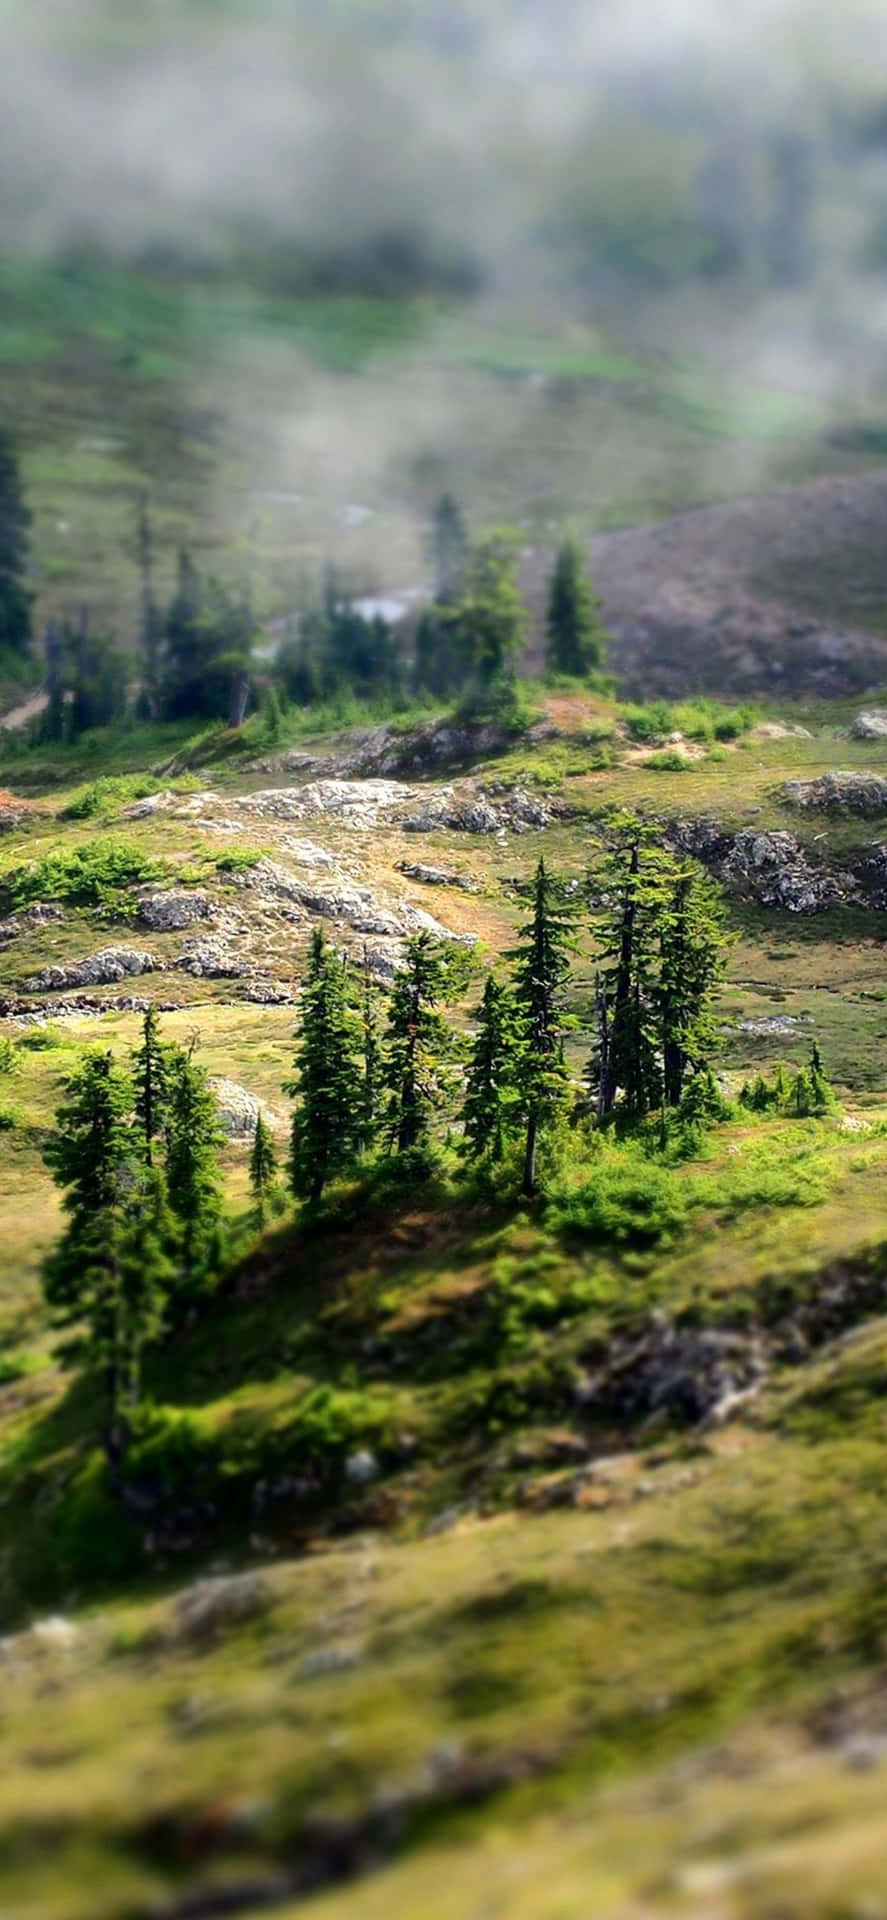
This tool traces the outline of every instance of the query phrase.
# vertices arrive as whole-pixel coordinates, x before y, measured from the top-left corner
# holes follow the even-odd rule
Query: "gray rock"
[[[172,789],[167,789],[144,797],[132,803],[122,810],[122,818],[134,820],[150,817],[158,813],[170,810],[179,798]]]
[[[865,815],[875,814],[887,811],[887,778],[864,772],[831,771],[813,779],[789,781],[783,788],[783,795],[788,803],[801,809]]]
[[[160,891],[141,896],[139,902],[139,917],[143,924],[156,931],[181,931],[208,917],[212,909],[210,900],[204,892],[195,889]]]
[[[188,941],[174,964],[178,969],[196,977],[213,978],[240,978],[247,972],[247,963],[223,940],[215,936]]]
[[[122,947],[108,947],[99,951],[82,962],[67,966],[49,966],[23,981],[25,992],[62,991],[77,987],[102,985],[118,981],[128,976],[136,976],[162,969],[163,963],[146,951]]]
[[[0,923],[0,944],[5,944],[27,932],[40,929],[48,925],[60,923],[64,918],[64,910],[59,902],[36,902]]]
[[[872,710],[859,713],[854,720],[851,729],[852,736],[858,739],[887,739],[887,713],[880,710]]]
[[[215,1097],[221,1123],[226,1133],[233,1138],[250,1138],[255,1132],[260,1110],[266,1119],[271,1118],[255,1097],[245,1088],[234,1081],[224,1077],[209,1076],[208,1084]]]
[[[173,1638],[193,1642],[211,1642],[231,1627],[266,1614],[272,1603],[272,1594],[266,1581],[259,1574],[245,1573],[233,1576],[205,1579],[183,1591],[176,1600],[173,1612],[172,1631]]]
[[[721,882],[728,892],[767,907],[776,907],[803,914],[816,913],[854,897],[850,878],[813,865],[795,838],[787,832],[744,829],[732,835],[711,819],[676,823],[669,836],[680,849],[697,857]]]
[[[359,1664],[362,1656],[360,1650],[353,1646],[330,1646],[319,1648],[304,1656],[300,1662],[298,1671],[301,1678],[308,1679],[335,1674],[353,1669]]]
[[[349,1455],[345,1463],[345,1477],[352,1485],[365,1485],[378,1476],[379,1466],[375,1456],[369,1449],[360,1449]]]
[[[478,884],[468,877],[445,870],[409,861],[399,861],[397,865],[397,871],[401,872],[404,876],[424,885],[449,887],[473,893],[479,892]]]

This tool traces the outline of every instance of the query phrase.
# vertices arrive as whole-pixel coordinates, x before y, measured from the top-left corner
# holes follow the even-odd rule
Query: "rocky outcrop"
[[[808,780],[794,780],[786,783],[782,790],[784,799],[791,805],[803,810],[814,810],[861,815],[872,815],[887,811],[887,779],[872,773],[849,771],[831,771]]]
[[[174,964],[178,969],[196,977],[209,978],[241,978],[249,971],[245,960],[221,938],[211,936],[188,941]]]
[[[212,910],[212,904],[207,895],[198,889],[155,891],[139,897],[138,912],[140,921],[152,930],[162,932],[183,930],[207,918]]]
[[[415,797],[415,790],[395,781],[379,779],[354,780],[327,778],[311,782],[301,787],[264,790],[244,797],[238,802],[243,811],[254,818],[299,819],[315,817],[340,820],[346,825],[363,828],[374,828]]]
[[[887,713],[880,710],[861,711],[856,717],[851,728],[852,737],[864,740],[878,740],[887,739]]]
[[[586,1415],[618,1419],[621,1424],[637,1425],[660,1415],[681,1424],[697,1425],[762,1381],[768,1369],[768,1355],[761,1335],[736,1329],[679,1329],[664,1313],[654,1313],[640,1336],[614,1341],[603,1365],[585,1374],[577,1387],[577,1402]]]
[[[119,981],[126,977],[162,970],[163,963],[150,953],[140,950],[123,947],[107,947],[81,962],[67,966],[49,966],[24,981],[23,988],[25,992],[65,991],[78,987],[103,985]]]
[[[122,810],[122,819],[135,820],[151,817],[159,813],[171,810],[180,798],[172,789],[166,789],[136,800]]]
[[[324,869],[323,881],[315,873],[302,877],[272,860],[264,857],[251,868],[227,876],[231,885],[253,892],[273,905],[285,904],[288,917],[301,918],[303,912],[338,923],[361,935],[400,938],[412,933],[427,932],[436,938],[444,939],[452,937],[444,927],[430,915],[406,902],[388,903],[355,882],[333,865]]]
[[[733,896],[799,914],[813,914],[853,898],[853,884],[848,875],[841,876],[813,864],[796,839],[787,832],[744,829],[732,834],[711,819],[676,823],[668,835],[674,845],[700,860]]]
[[[407,814],[400,823],[406,832],[428,832],[442,829],[480,835],[503,834],[510,831],[516,833],[543,828],[555,817],[563,817],[568,810],[546,797],[528,794],[521,789],[460,789],[451,787],[439,791],[428,798],[418,810]]]

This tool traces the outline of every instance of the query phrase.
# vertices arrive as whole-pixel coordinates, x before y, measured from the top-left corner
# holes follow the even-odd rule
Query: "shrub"
[[[582,1182],[561,1194],[553,1193],[551,1221],[561,1232],[577,1235],[596,1244],[645,1249],[670,1245],[686,1226],[688,1203],[677,1174],[667,1166],[631,1155],[602,1155],[593,1166],[585,1170]]]
[[[16,1047],[11,1038],[3,1034],[0,1038],[0,1074],[13,1074],[19,1069],[20,1063]]]
[[[655,744],[665,738],[673,729],[672,710],[668,703],[660,700],[641,705],[627,706],[622,709],[622,717],[630,738],[641,744]]]
[[[40,900],[59,899],[86,906],[105,908],[119,906],[123,891],[130,887],[156,880],[164,874],[164,863],[148,856],[133,842],[108,838],[84,843],[78,847],[53,851],[38,859],[8,869],[0,878],[0,890],[4,911],[14,911]]]
[[[248,871],[255,867],[261,860],[263,856],[259,851],[242,848],[234,848],[217,858],[216,865],[218,873],[236,873]]]
[[[136,775],[122,776],[103,775],[79,791],[63,811],[61,817],[65,819],[78,820],[91,818],[125,802],[140,799],[156,791],[156,781],[149,777]]]
[[[649,770],[677,773],[689,770],[692,763],[677,747],[652,754],[646,763]]]
[[[48,1051],[69,1046],[70,1042],[69,1037],[61,1027],[51,1022],[45,1022],[27,1029],[19,1038],[17,1044],[18,1048],[34,1052]]]

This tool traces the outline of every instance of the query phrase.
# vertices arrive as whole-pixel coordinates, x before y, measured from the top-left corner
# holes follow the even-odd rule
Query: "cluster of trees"
[[[835,1104],[835,1098],[818,1043],[813,1041],[809,1063],[788,1077],[781,1066],[777,1068],[773,1081],[769,1083],[759,1074],[754,1081],[743,1086],[739,1096],[740,1104],[753,1112],[776,1112],[803,1118],[829,1111]]]
[[[514,706],[517,663],[527,640],[529,620],[516,578],[521,544],[514,530],[503,526],[471,536],[457,500],[447,492],[434,511],[428,546],[434,596],[418,622],[412,658],[408,659],[402,634],[380,615],[366,618],[335,567],[327,567],[319,593],[310,593],[273,659],[262,671],[270,711],[278,712],[280,698],[308,707],[343,694],[361,700],[456,699],[465,713],[506,716]],[[142,500],[136,521],[136,551],[140,582],[140,655],[137,664],[113,636],[96,629],[85,606],[75,620],[49,619],[43,636],[48,703],[40,726],[43,741],[60,741],[121,720],[126,715],[135,665],[138,676],[137,708],[141,717],[160,720],[225,718],[235,728],[242,723],[257,685],[255,645],[260,633],[249,595],[201,574],[187,550],[179,552],[174,592],[164,606],[157,596],[155,540],[147,503]],[[546,665],[552,672],[582,678],[603,666],[607,640],[579,541],[569,536],[559,547],[548,585]],[[0,657],[18,672],[27,659],[32,637],[32,595],[28,586],[29,520],[13,444],[0,434]]]
[[[91,1358],[103,1369],[106,1388],[105,1451],[113,1469],[119,1465],[127,1448],[128,1420],[138,1403],[143,1349],[163,1326],[182,1318],[222,1263],[225,1249],[222,1178],[218,1154],[222,1140],[215,1099],[192,1046],[185,1048],[162,1042],[155,1010],[145,1015],[142,1042],[128,1063],[118,1063],[110,1052],[90,1053],[69,1081],[45,1157],[64,1198],[67,1226],[44,1268],[44,1291],[57,1323],[89,1326]]]
[[[656,1108],[663,1114],[717,1098],[709,1067],[715,1044],[713,1007],[724,964],[724,935],[718,897],[702,872],[662,850],[639,823],[627,822],[594,884],[601,961],[595,984],[593,1031],[585,1103],[602,1123],[616,1113],[632,1123]],[[411,939],[389,1002],[387,1029],[379,1039],[369,987],[355,1007],[346,963],[317,932],[311,948],[294,1083],[297,1104],[292,1136],[291,1183],[296,1196],[316,1202],[330,1179],[352,1167],[371,1145],[402,1153],[420,1147],[447,1103],[460,1047],[438,1009],[465,977],[464,956],[455,959],[424,934]],[[524,1193],[536,1191],[538,1141],[575,1099],[565,1055],[565,1038],[575,1020],[566,1010],[579,908],[576,893],[550,874],[540,859],[532,889],[532,909],[510,958],[508,978],[488,977],[477,1013],[459,1120],[462,1153],[467,1163],[496,1163],[519,1138],[522,1143]]]

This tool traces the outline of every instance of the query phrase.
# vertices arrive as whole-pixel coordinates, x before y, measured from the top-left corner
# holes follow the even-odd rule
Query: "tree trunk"
[[[249,677],[245,672],[241,672],[236,675],[232,688],[229,711],[229,724],[232,729],[238,730],[243,724],[249,699]]]
[[[536,1167],[538,1124],[538,1110],[533,1106],[528,1117],[522,1193],[527,1197],[533,1197],[536,1191]]]

